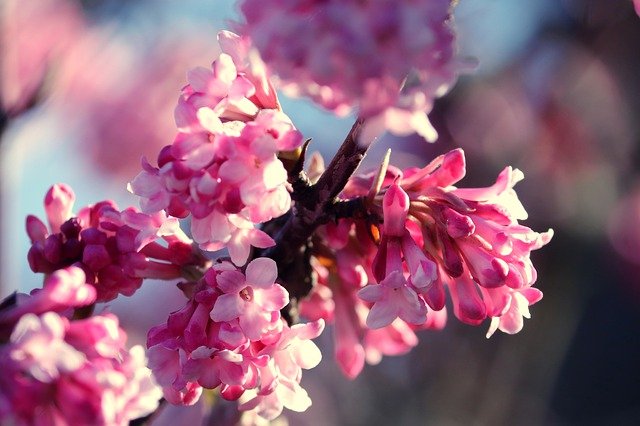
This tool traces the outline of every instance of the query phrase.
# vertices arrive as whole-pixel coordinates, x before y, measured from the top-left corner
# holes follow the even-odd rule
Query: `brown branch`
[[[301,275],[299,270],[306,269],[300,265],[308,264],[308,248],[310,238],[317,227],[336,217],[335,213],[343,210],[339,207],[334,213],[334,207],[341,203],[336,199],[364,157],[368,147],[359,145],[357,140],[365,120],[357,119],[335,156],[322,175],[314,185],[300,185],[296,188],[297,193],[292,196],[296,202],[287,220],[274,237],[276,245],[262,252],[260,256],[269,257],[277,262],[280,276],[292,299],[297,299],[308,294],[312,287],[311,280]]]

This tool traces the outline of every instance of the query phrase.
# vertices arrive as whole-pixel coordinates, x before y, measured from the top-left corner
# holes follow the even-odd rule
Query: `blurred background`
[[[383,138],[372,149],[363,168],[377,164],[387,147],[393,146],[392,162],[398,165],[423,165],[435,156],[460,145],[467,153],[468,175],[460,186],[487,186],[506,164],[520,168],[527,178],[515,187],[530,217],[524,224],[540,232],[553,227],[556,235],[549,245],[533,255],[544,299],[534,306],[523,331],[513,337],[497,333],[487,341],[485,327],[468,327],[451,318],[444,332],[422,332],[420,344],[406,356],[384,359],[351,382],[342,376],[332,359],[331,329],[318,339],[326,357],[318,368],[305,373],[303,382],[315,404],[303,415],[284,412],[290,425],[640,425],[640,20],[629,0],[460,0],[456,13],[461,54],[479,58],[478,72],[462,77],[451,93],[437,102],[431,118],[441,138],[433,145],[416,138]],[[25,258],[30,244],[23,228],[26,214],[44,215],[42,200],[51,183],[66,182],[75,189],[78,206],[114,198],[122,208],[137,203],[124,187],[137,173],[142,154],[154,162],[159,148],[173,141],[173,109],[189,68],[208,65],[217,56],[216,33],[237,16],[232,0],[1,0],[0,13],[0,297],[15,290],[26,291],[41,285],[41,277],[30,272]],[[165,320],[168,312],[183,305],[183,296],[171,284],[149,282],[136,295],[111,303],[108,309],[120,315],[132,343],[143,342],[147,328]],[[350,128],[353,119],[339,120],[302,100],[283,99],[284,110],[328,160]],[[170,413],[198,422],[200,407],[166,412],[158,424],[171,424]]]

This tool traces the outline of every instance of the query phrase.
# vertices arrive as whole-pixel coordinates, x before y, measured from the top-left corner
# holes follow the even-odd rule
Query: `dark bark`
[[[359,145],[358,140],[364,121],[358,118],[331,162],[315,184],[311,185],[302,170],[297,179],[293,180],[294,194],[292,194],[295,204],[286,221],[274,236],[276,245],[259,253],[259,256],[272,258],[278,264],[279,276],[292,299],[298,299],[308,294],[312,287],[309,268],[310,239],[317,227],[339,217],[345,217],[346,212],[361,204],[361,201],[339,201],[337,197],[361,162],[365,155],[368,147]]]

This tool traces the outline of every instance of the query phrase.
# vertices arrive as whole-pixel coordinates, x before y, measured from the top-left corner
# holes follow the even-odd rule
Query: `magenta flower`
[[[238,271],[222,271],[217,277],[218,288],[224,293],[217,299],[211,312],[211,319],[217,322],[224,322],[238,318],[240,326],[244,334],[251,340],[259,340],[261,335],[268,331],[279,318],[279,312],[289,301],[288,292],[281,286],[274,283],[277,276],[277,266],[273,260],[266,258],[258,258],[250,262],[246,268],[246,276]]]
[[[412,295],[407,300],[403,300],[401,289],[399,301],[392,297],[377,297],[387,289],[379,284],[366,285],[370,282],[375,282],[371,266],[376,255],[376,246],[369,236],[364,223],[347,220],[340,220],[337,225],[328,224],[321,228],[322,243],[327,245],[327,250],[323,250],[323,257],[329,252],[328,248],[335,251],[334,259],[335,267],[330,270],[317,261],[312,262],[318,282],[308,297],[300,301],[301,314],[310,319],[321,318],[334,326],[335,358],[343,373],[349,378],[355,378],[362,370],[366,361],[372,365],[380,362],[382,355],[398,355],[406,353],[417,344],[417,338],[412,328],[402,319],[396,318],[399,314],[396,309],[395,301],[403,308],[406,301],[410,306],[407,317],[417,313],[421,319],[409,318],[414,322],[419,322],[423,328],[442,328],[442,321],[438,322],[438,317],[419,301],[417,306],[411,305]],[[371,311],[371,305],[378,301],[379,306],[372,318],[376,319],[377,315],[384,314],[394,318],[384,318],[391,323],[377,329],[370,329],[365,322]],[[372,303],[366,303],[359,296],[360,292],[366,295],[370,292]],[[385,303],[393,308],[387,310]],[[394,273],[392,279],[400,277]]]
[[[89,319],[70,322],[51,311],[39,317],[33,314],[25,314],[16,325],[8,344],[0,348],[3,371],[0,381],[0,421],[12,424],[33,424],[38,422],[43,413],[47,413],[53,423],[74,424],[127,425],[129,421],[153,412],[157,407],[161,393],[145,364],[144,350],[138,345],[127,352],[124,347],[126,336],[113,315],[96,316]]]
[[[318,320],[311,323],[295,325],[291,327],[286,326],[275,343],[267,346],[259,352],[261,356],[269,355],[269,362],[260,368],[261,385],[258,390],[246,393],[243,397],[243,402],[239,405],[239,410],[255,410],[259,416],[271,420],[279,416],[284,408],[301,413],[311,406],[311,400],[306,391],[299,385],[303,369],[311,369],[318,365],[322,357],[320,350],[311,340],[319,336],[324,328],[324,321]]]
[[[141,207],[147,214],[165,209],[169,215],[177,217],[192,215],[192,234],[202,250],[213,251],[227,247],[233,262],[240,266],[246,263],[252,247],[265,248],[274,244],[272,239],[254,225],[266,222],[287,212],[291,205],[287,171],[278,157],[279,152],[296,150],[302,143],[302,135],[295,128],[288,117],[282,113],[273,88],[268,81],[264,67],[251,49],[248,40],[224,31],[218,35],[223,52],[213,64],[211,72],[201,67],[188,74],[189,83],[184,89],[175,113],[179,132],[172,145],[164,148],[159,155],[157,168],[143,161],[143,170],[129,185],[130,191],[141,197]]]
[[[456,80],[458,72],[463,68],[462,61],[457,58],[451,12],[451,0],[408,1],[387,0],[374,2],[344,1],[318,1],[292,2],[281,0],[244,0],[240,5],[246,22],[240,24],[243,33],[250,36],[270,69],[281,78],[284,88],[295,95],[310,96],[315,102],[343,116],[356,107],[360,117],[370,118],[360,140],[367,143],[385,129],[401,136],[416,132],[432,142],[438,136],[425,115],[431,110],[434,99],[443,95]]]
[[[388,274],[380,284],[370,285],[362,289],[358,292],[358,296],[362,299],[373,304],[366,321],[368,327],[374,329],[385,327],[390,324],[398,317],[411,324],[419,325],[425,322],[427,313],[426,303],[414,290],[410,288],[401,271],[396,270]]]
[[[486,299],[493,299],[497,302],[493,308],[495,313],[492,315],[491,324],[486,336],[489,338],[498,329],[509,334],[514,334],[519,332],[523,327],[523,318],[530,318],[529,307],[542,299],[542,292],[535,288],[530,287],[516,290],[506,287],[495,290],[486,289],[482,292],[497,293],[487,295]]]
[[[448,286],[454,302],[454,313],[464,322],[478,324],[488,316],[493,318],[505,315],[509,306],[502,305],[504,309],[490,309],[492,303],[489,296],[494,289],[505,293],[509,289],[542,295],[538,290],[530,289],[535,282],[537,275],[530,259],[530,252],[544,246],[551,238],[554,232],[537,233],[518,223],[518,219],[527,219],[527,214],[512,187],[524,177],[519,170],[508,167],[499,175],[494,185],[484,188],[465,189],[452,186],[465,175],[464,155],[462,150],[454,150],[436,159],[423,169],[409,169],[399,179],[399,184],[406,192],[410,200],[409,217],[422,228],[420,234],[412,234],[413,245],[422,246],[425,253],[438,264],[437,278],[428,286],[421,289],[421,293],[432,309],[439,310],[444,306],[444,285]],[[405,254],[405,261],[409,264],[412,257]],[[504,326],[506,330],[515,330],[520,328]]]
[[[0,335],[4,334],[10,330],[21,317],[27,314],[34,314],[39,315],[49,311],[60,313],[66,313],[69,309],[90,305],[96,301],[96,288],[86,282],[85,273],[78,267],[72,266],[67,268],[58,270],[45,278],[43,288],[33,290],[30,295],[17,295],[15,304],[0,309]]]
[[[426,292],[436,277],[436,265],[417,247],[406,226],[409,209],[409,196],[395,183],[386,190],[382,205],[384,221],[379,249],[372,265],[373,273],[379,284],[368,285],[357,293],[360,298],[373,304],[367,318],[367,326],[374,329],[384,327],[390,324],[398,317],[413,325],[421,325],[426,321],[427,309],[424,299],[418,292]],[[409,281],[404,277],[402,257],[404,253],[404,260],[409,267]]]
[[[302,412],[311,404],[307,394],[300,386],[301,370],[314,367],[320,360],[319,350],[308,340],[319,336],[325,324],[321,319],[307,324],[289,327],[280,315],[280,311],[290,300],[285,289],[275,283],[278,271],[274,261],[267,258],[257,258],[248,263],[244,273],[230,262],[218,263],[206,273],[204,278],[193,285],[192,297],[184,308],[170,315],[167,322],[151,329],[148,335],[149,363],[159,384],[163,386],[165,398],[175,404],[191,405],[196,402],[203,388],[219,390],[222,397],[231,401],[241,398],[240,410],[254,410],[260,416],[271,419],[279,415],[284,407]]]
[[[530,252],[544,246],[552,238],[552,231],[537,233],[517,222],[528,216],[512,187],[523,177],[520,171],[507,168],[500,174],[495,184],[486,188],[464,189],[453,186],[466,174],[463,150],[455,150],[437,158],[424,168],[401,171],[390,166],[381,177],[381,190],[373,197],[371,191],[376,175],[370,174],[353,176],[340,196],[343,201],[362,197],[368,205],[369,219],[342,219],[336,224],[327,224],[319,230],[314,246],[318,251],[318,261],[312,262],[317,281],[309,296],[300,302],[301,313],[312,319],[322,318],[335,325],[335,354],[339,365],[347,377],[357,377],[365,362],[378,363],[382,356],[404,354],[417,344],[415,329],[443,329],[447,318],[445,305],[447,289],[452,301],[454,315],[464,322],[477,326],[488,317],[492,319],[489,336],[497,329],[510,333],[518,333],[529,314],[529,306],[541,299],[542,293],[533,287],[537,275],[530,258]],[[377,219],[383,223],[378,227],[371,226]]]
[[[143,214],[130,207],[120,212],[112,201],[104,201],[81,209],[76,218],[71,214],[75,197],[70,187],[59,183],[50,189],[45,198],[45,208],[50,227],[46,227],[36,216],[27,216],[27,231],[32,243],[28,255],[29,265],[33,271],[48,274],[72,265],[82,269],[86,277],[86,282],[93,285],[98,293],[95,301],[102,302],[114,299],[119,294],[130,296],[140,287],[143,278],[171,279],[181,277],[181,266],[202,264],[203,260],[193,252],[191,241],[179,227],[177,219],[167,217],[165,213]],[[157,242],[161,237],[166,245]]]

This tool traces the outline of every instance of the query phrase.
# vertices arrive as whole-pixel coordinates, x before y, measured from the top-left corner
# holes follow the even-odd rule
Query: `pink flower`
[[[96,301],[96,288],[86,282],[85,273],[78,267],[72,266],[64,269],[57,270],[46,278],[42,289],[33,290],[30,295],[18,295],[15,304],[0,310],[0,324],[2,329],[11,328],[23,316],[27,314],[34,314],[39,315],[49,311],[60,313],[64,313],[70,309],[90,305]]]
[[[289,301],[288,292],[281,286],[274,283],[277,276],[277,266],[273,260],[266,258],[258,258],[250,262],[246,268],[246,277],[240,271],[222,271],[217,277],[217,284],[219,289],[224,292],[215,302],[211,315],[212,320],[219,322],[229,321],[238,318],[241,329],[250,340],[258,340],[262,334],[272,328],[274,322],[278,321],[280,309],[284,308]]]
[[[275,344],[266,346],[259,354],[264,355],[269,355],[270,361],[260,369],[261,382],[259,390],[246,393],[239,407],[240,410],[255,410],[259,416],[271,420],[279,416],[284,408],[303,413],[312,403],[306,391],[299,385],[303,369],[311,369],[318,365],[322,357],[320,351],[311,339],[318,337],[324,329],[324,323],[321,319],[311,323],[295,325],[291,327],[286,326]]]
[[[33,271],[48,274],[73,264],[84,271],[87,283],[92,284],[97,292],[96,302],[110,301],[119,294],[130,296],[140,287],[143,278],[171,279],[181,277],[181,266],[202,264],[204,260],[191,249],[191,241],[179,227],[177,219],[167,217],[165,213],[144,214],[130,208],[120,212],[112,201],[104,201],[81,209],[76,218],[71,214],[75,196],[67,185],[54,185],[45,196],[45,207],[50,225],[50,230],[35,216],[27,217],[27,232],[33,244],[28,254],[29,265]],[[161,237],[167,245],[157,243]]]
[[[322,243],[328,245],[322,250],[323,263],[334,266],[328,268],[318,261],[311,262],[318,282],[309,296],[300,301],[301,314],[312,319],[322,318],[334,325],[334,350],[337,363],[347,378],[353,379],[362,371],[365,361],[371,364],[378,363],[383,355],[397,355],[406,353],[417,344],[417,338],[411,327],[402,319],[392,319],[399,315],[394,304],[397,301],[404,310],[403,289],[398,301],[392,297],[385,299],[376,297],[385,290],[378,283],[364,287],[367,283],[375,281],[371,268],[376,252],[376,247],[368,234],[366,226],[363,222],[342,219],[336,225],[328,224],[321,228],[319,234],[323,236]],[[374,305],[378,300],[380,313],[389,312],[385,309],[385,303],[392,305],[390,324],[377,329],[367,328],[366,320],[370,312],[370,303],[366,303],[357,295],[361,292],[366,295],[371,292]],[[437,325],[434,311],[428,314],[426,324],[423,319],[428,312],[417,306],[420,318],[419,322],[426,328]],[[416,306],[410,304],[409,310],[413,311]],[[326,257],[333,250],[333,258]],[[375,319],[379,314],[375,313],[371,318]],[[429,317],[434,317],[434,321],[430,321]],[[398,277],[395,273],[391,279]],[[417,302],[424,306],[424,302]]]
[[[50,229],[55,232],[59,231],[61,226],[72,214],[73,205],[75,201],[75,195],[72,189],[67,184],[54,184],[48,191],[45,196],[44,201],[45,209]]]
[[[81,8],[74,2],[66,0],[37,0],[25,4],[17,0],[8,0],[3,3],[2,25],[0,27],[0,38],[6,41],[0,54],[0,108],[10,113],[16,113],[27,107],[34,99],[44,83],[47,75],[55,64],[69,49],[81,35],[84,24]]]
[[[32,424],[45,412],[54,423],[78,424],[126,425],[130,420],[147,415],[156,409],[161,393],[145,364],[144,350],[139,345],[126,352],[124,348],[126,337],[115,317],[111,315],[93,317],[89,319],[70,322],[51,311],[39,317],[33,314],[25,314],[16,325],[8,344],[0,349],[4,374],[0,378],[0,419],[3,423]]]
[[[164,148],[159,155],[157,168],[143,161],[143,170],[129,185],[129,190],[141,197],[141,207],[147,214],[165,209],[169,215],[180,217],[192,216],[192,233],[202,250],[213,251],[228,247],[233,262],[240,266],[247,262],[251,247],[267,248],[274,243],[269,236],[254,226],[287,213],[291,205],[287,171],[278,157],[280,151],[295,151],[302,143],[302,135],[295,128],[288,117],[282,113],[273,88],[267,79],[266,70],[250,47],[248,40],[224,31],[219,37],[223,52],[213,64],[211,71],[201,68],[191,71],[188,76],[189,83],[184,89],[175,113],[179,132],[172,145]]]
[[[250,36],[270,69],[281,78],[284,88],[294,95],[308,96],[324,107],[344,116],[355,107],[360,117],[369,118],[360,142],[368,143],[382,131],[387,130],[400,135],[416,132],[432,142],[437,136],[426,115],[431,109],[434,98],[444,94],[455,81],[463,65],[455,54],[455,35],[452,28],[451,5],[450,0],[433,0],[420,2],[387,0],[374,2],[344,1],[306,1],[302,3],[279,0],[262,1],[244,0],[240,5],[246,22],[239,25],[243,33]]]
[[[382,205],[384,221],[379,249],[372,265],[373,273],[379,284],[368,285],[359,291],[359,298],[374,304],[367,318],[367,326],[374,329],[384,327],[390,324],[398,317],[413,325],[420,325],[426,321],[427,308],[424,299],[418,292],[426,292],[437,277],[436,266],[417,246],[407,229],[407,221],[409,209],[409,196],[395,183],[386,190]],[[402,253],[409,268],[410,282],[405,279],[403,270]]]
[[[519,170],[508,167],[499,175],[494,185],[484,188],[465,189],[452,186],[466,174],[463,150],[454,150],[436,159],[423,169],[409,169],[398,180],[398,184],[407,194],[410,201],[407,218],[408,229],[419,223],[418,233],[406,232],[402,240],[404,260],[410,272],[417,271],[420,277],[428,276],[430,281],[425,285],[415,287],[433,310],[440,310],[444,305],[444,285],[449,288],[454,304],[454,312],[459,319],[470,324],[480,324],[487,316],[498,317],[506,312],[494,309],[490,296],[497,292],[508,293],[510,289],[538,294],[538,290],[530,289],[538,277],[530,259],[530,252],[545,245],[552,238],[552,231],[540,234],[518,223],[518,219],[527,219],[527,214],[512,187],[524,177]],[[385,265],[377,259],[386,258],[388,263],[393,252],[386,247],[384,237],[374,264],[374,272],[381,276]],[[385,194],[382,201],[383,212],[391,208],[385,201],[389,196]],[[504,329],[519,330],[519,327],[505,325]],[[396,191],[394,184],[385,191]],[[424,255],[417,250],[421,245]],[[434,260],[438,265],[437,269],[433,267]],[[394,255],[397,263],[400,256]],[[389,219],[385,213],[385,222]]]
[[[512,187],[523,177],[520,171],[507,168],[499,175],[495,184],[485,188],[458,188],[454,186],[465,175],[465,160],[463,150],[455,150],[437,158],[424,168],[401,171],[390,166],[382,176],[381,190],[373,197],[369,194],[375,178],[374,174],[354,175],[340,195],[343,201],[361,198],[367,207],[368,218],[340,219],[337,225],[327,224],[318,231],[314,244],[318,258],[312,265],[318,282],[308,297],[300,301],[301,312],[311,318],[322,318],[335,324],[335,351],[338,364],[347,377],[357,377],[365,362],[378,363],[382,356],[405,353],[418,343],[414,330],[443,328],[448,317],[445,306],[447,289],[452,301],[454,315],[465,323],[478,325],[488,317],[492,319],[489,335],[497,329],[516,334],[522,327],[522,318],[529,318],[529,306],[539,301],[543,293],[532,287],[537,276],[529,254],[549,242],[553,232],[538,233],[517,222],[528,216]],[[371,225],[381,220],[380,227]]]
[[[187,74],[188,85],[183,89],[181,98],[175,112],[176,123],[180,131],[191,133],[204,129],[211,130],[209,126],[203,123],[204,119],[201,115],[200,109],[205,108],[211,111],[222,120],[239,121],[247,122],[252,120],[261,109],[280,109],[274,89],[268,79],[263,65],[256,55],[252,54],[249,40],[227,31],[223,31],[218,34],[218,40],[223,52],[212,65],[212,69],[198,68],[192,70]]]
[[[53,313],[46,313],[40,318],[34,314],[26,314],[16,325],[9,340],[16,346],[10,350],[10,359],[21,363],[22,370],[31,377],[43,383],[51,383],[62,374],[71,372],[80,368],[85,360],[85,356],[63,340],[65,333],[65,324],[62,319]]]
[[[241,398],[240,410],[255,410],[259,416],[271,419],[280,414],[284,407],[299,411],[306,409],[311,403],[307,393],[300,387],[301,369],[313,368],[320,361],[320,351],[308,340],[318,336],[325,325],[322,319],[306,324],[289,327],[280,315],[280,311],[289,301],[287,291],[274,282],[277,276],[275,261],[265,258],[256,258],[247,265],[244,273],[230,262],[220,262],[208,271],[203,279],[193,285],[192,297],[184,308],[171,314],[167,322],[151,329],[148,338],[150,365],[158,382],[163,386],[165,398],[175,404],[195,404],[203,388],[219,389],[222,397],[231,400]]]
[[[500,294],[497,296],[503,299],[503,307],[490,315],[492,318],[490,326],[486,336],[488,339],[498,329],[509,334],[514,334],[519,332],[523,327],[523,318],[530,318],[529,307],[542,299],[542,292],[535,288],[527,288],[515,290],[510,288],[503,287],[497,290]],[[486,299],[490,298],[495,299],[497,295],[489,295]],[[496,292],[496,290],[491,290],[487,289],[482,292]],[[500,303],[495,307],[500,308]]]
[[[427,309],[425,302],[414,290],[410,288],[401,271],[396,270],[388,274],[380,284],[367,286],[358,292],[358,296],[364,300],[373,304],[373,305],[367,317],[367,327],[374,329],[384,327],[392,323],[395,319],[399,317],[409,323],[417,325],[424,323],[426,319]]]

